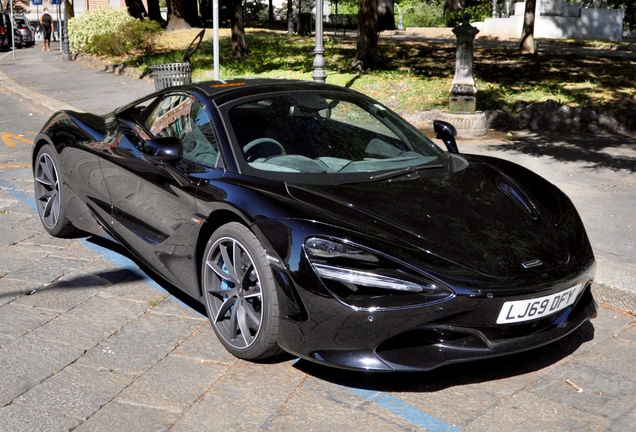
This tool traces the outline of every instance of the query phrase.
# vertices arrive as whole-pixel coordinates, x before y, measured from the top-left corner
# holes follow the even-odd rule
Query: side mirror
[[[176,161],[182,158],[183,152],[183,147],[179,138],[175,137],[162,137],[147,141],[143,147],[143,152],[151,162],[163,162]]]
[[[457,136],[457,132],[454,126],[449,123],[443,121],[435,120],[434,123],[434,130],[436,138],[441,139],[444,143],[450,153],[456,154],[459,153],[455,138]]]

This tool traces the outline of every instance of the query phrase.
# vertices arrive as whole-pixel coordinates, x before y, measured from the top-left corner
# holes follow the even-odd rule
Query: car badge
[[[524,262],[523,261],[522,266],[527,269],[543,265],[542,261],[538,259],[535,260]]]

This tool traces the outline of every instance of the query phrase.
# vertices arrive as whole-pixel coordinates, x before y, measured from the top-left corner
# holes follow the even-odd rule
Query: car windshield
[[[263,96],[240,102],[229,109],[228,116],[238,149],[239,165],[244,173],[261,177],[304,183],[338,183],[390,178],[394,171],[396,176],[425,169],[446,167],[446,154],[416,129],[374,100],[354,93],[321,91],[307,91],[296,91]]]

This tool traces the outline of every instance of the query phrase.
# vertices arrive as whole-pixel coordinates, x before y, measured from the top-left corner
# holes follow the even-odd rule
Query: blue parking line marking
[[[21,192],[16,189],[14,185],[13,185],[2,177],[0,177],[0,188],[5,189],[16,198],[28,206],[37,214],[37,207],[34,199],[27,196]]]
[[[390,395],[388,393],[345,387],[349,391],[357,395],[375,403],[385,409],[415,425],[423,428],[430,432],[460,432],[462,429],[435,418],[398,398]]]
[[[81,238],[77,241],[98,254],[113,264],[132,273],[137,273],[141,280],[158,291],[164,296],[170,295],[164,288],[143,272],[138,265],[128,258],[104,247],[92,243],[85,238]],[[38,212],[35,200],[19,191],[12,183],[0,176],[0,188],[5,189],[17,199],[31,208],[36,215]],[[172,300],[189,309],[192,309],[180,300],[171,295]],[[11,172],[23,173],[25,170]],[[194,311],[199,315],[204,316],[197,311]]]

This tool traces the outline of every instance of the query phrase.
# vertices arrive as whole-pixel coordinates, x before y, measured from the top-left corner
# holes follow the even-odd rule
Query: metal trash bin
[[[188,62],[182,63],[172,63],[150,66],[151,69],[156,91],[162,90],[168,87],[188,84],[192,83],[192,64]]]
[[[156,91],[162,90],[169,87],[190,84],[192,83],[192,65],[190,62],[190,58],[200,45],[205,33],[205,29],[202,29],[195,37],[185,52],[182,63],[171,63],[149,66],[154,82]]]

